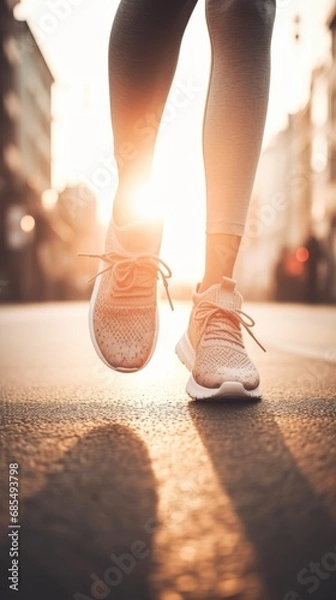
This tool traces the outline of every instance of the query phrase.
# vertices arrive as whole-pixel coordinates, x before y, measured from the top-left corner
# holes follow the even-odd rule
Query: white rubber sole
[[[137,372],[143,369],[150,361],[152,357],[156,347],[158,335],[159,327],[159,318],[158,307],[156,314],[156,329],[155,336],[152,347],[151,352],[146,362],[140,367],[131,368],[117,367],[110,364],[106,359],[102,353],[100,349],[97,341],[95,336],[93,315],[94,313],[94,308],[98,293],[99,293],[99,288],[103,275],[98,275],[96,279],[91,297],[89,308],[89,328],[91,341],[96,352],[98,356],[106,366],[115,371],[119,372],[128,373],[132,373]],[[100,265],[99,269],[104,267],[104,265]]]
[[[243,398],[258,399],[263,395],[259,386],[253,390],[246,390],[241,382],[225,382],[218,388],[210,388],[204,387],[198,384],[191,374],[186,386],[186,391],[191,398],[198,400],[202,400],[218,398]],[[192,371],[195,359],[195,353],[187,334],[185,333],[175,347],[175,351],[179,359],[187,368],[190,372]]]

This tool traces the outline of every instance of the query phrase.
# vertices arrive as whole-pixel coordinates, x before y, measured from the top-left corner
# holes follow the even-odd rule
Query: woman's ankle
[[[232,278],[235,264],[241,240],[241,237],[228,234],[207,234],[206,251],[206,264],[204,276],[199,287],[199,291],[202,292],[206,290],[213,285],[220,283],[223,276],[230,278]]]

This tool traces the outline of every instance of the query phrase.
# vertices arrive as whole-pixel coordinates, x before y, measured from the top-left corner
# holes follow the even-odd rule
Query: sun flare
[[[146,186],[142,186],[135,192],[134,203],[134,213],[135,217],[139,220],[163,220],[163,208],[162,201],[160,197],[155,191],[155,189],[150,185]]]

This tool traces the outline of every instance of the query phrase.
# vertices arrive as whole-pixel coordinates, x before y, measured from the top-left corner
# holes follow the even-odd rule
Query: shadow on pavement
[[[262,404],[218,403],[214,404],[189,402],[189,410],[192,420],[209,455],[220,483],[233,502],[237,514],[256,553],[257,568],[267,591],[266,600],[303,600],[310,598],[317,600],[336,600],[336,529],[335,524],[307,480],[301,472],[283,439],[282,434],[273,416],[267,412]],[[322,567],[323,578],[317,574],[313,575],[310,569],[310,562],[320,563],[328,553],[334,553],[334,559],[328,557],[329,571]],[[301,583],[297,578],[301,570]],[[298,453],[302,452],[302,448],[298,448]]]
[[[152,562],[152,535],[154,531],[157,500],[156,485],[147,448],[134,432],[124,426],[114,424],[94,429],[80,439],[64,456],[59,465],[59,471],[48,475],[46,485],[36,496],[21,504],[21,591],[15,596],[27,600],[88,600],[92,598],[120,600],[147,600],[151,598],[149,580]]]

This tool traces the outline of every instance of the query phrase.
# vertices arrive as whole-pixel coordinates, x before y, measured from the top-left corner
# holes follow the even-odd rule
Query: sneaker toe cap
[[[206,352],[200,352],[197,357],[193,370],[193,377],[199,385],[210,388],[218,388],[225,382],[238,382],[242,384],[247,391],[256,389],[260,382],[259,374],[256,368],[250,360],[247,355],[242,355],[233,353],[224,360],[219,360],[218,353],[212,353],[209,357]]]
[[[113,369],[128,370],[137,370],[145,366],[150,358],[154,348],[155,343],[156,319],[156,310],[147,307],[143,310],[135,309],[115,309],[101,313],[95,313],[93,322],[94,326],[94,337],[99,350],[104,359]]]

